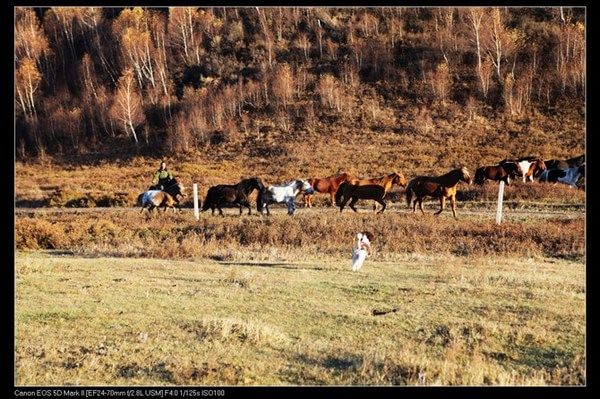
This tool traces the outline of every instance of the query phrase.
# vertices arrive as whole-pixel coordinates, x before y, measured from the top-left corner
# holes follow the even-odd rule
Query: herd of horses
[[[347,173],[339,173],[323,178],[311,178],[304,180],[296,180],[278,185],[266,185],[257,177],[245,179],[236,184],[230,185],[223,184],[210,187],[202,204],[201,211],[211,209],[213,216],[216,210],[223,216],[223,207],[237,206],[241,216],[244,206],[251,215],[250,195],[256,190],[258,193],[256,203],[257,212],[270,216],[269,205],[275,203],[286,203],[289,216],[296,213],[296,197],[302,193],[305,207],[312,207],[312,198],[317,192],[330,195],[331,206],[337,205],[341,213],[347,204],[356,213],[355,204],[361,199],[374,201],[373,210],[380,204],[381,208],[377,213],[382,213],[386,208],[385,196],[395,185],[405,188],[406,203],[415,213],[417,205],[424,215],[423,201],[426,197],[439,198],[440,209],[433,214],[438,215],[445,209],[446,200],[450,201],[453,215],[456,219],[456,196],[458,184],[462,182],[483,185],[485,180],[502,181],[509,185],[511,179],[521,178],[525,182],[533,182],[534,178],[551,183],[562,183],[576,187],[581,178],[585,177],[585,154],[581,156],[564,160],[553,159],[546,161],[536,157],[527,157],[501,160],[497,165],[478,167],[473,180],[465,167],[456,168],[440,176],[417,176],[408,182],[401,172],[395,171],[380,177],[368,179],[359,179]],[[140,195],[138,199],[142,206],[141,213],[147,208],[150,212],[155,208],[171,208],[175,211],[180,199],[185,197],[183,185],[173,178],[161,188],[153,187]]]

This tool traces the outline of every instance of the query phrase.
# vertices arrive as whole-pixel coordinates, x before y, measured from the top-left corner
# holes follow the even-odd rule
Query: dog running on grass
[[[371,255],[371,241],[373,238],[373,234],[369,232],[363,232],[356,235],[356,243],[352,251],[352,270],[357,271],[361,268],[363,263],[366,258]]]

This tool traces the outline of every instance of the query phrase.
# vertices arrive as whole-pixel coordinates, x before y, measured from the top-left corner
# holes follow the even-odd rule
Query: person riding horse
[[[173,175],[166,167],[166,162],[162,161],[159,169],[155,172],[151,187],[149,188],[152,190],[163,190],[166,184],[173,179]]]

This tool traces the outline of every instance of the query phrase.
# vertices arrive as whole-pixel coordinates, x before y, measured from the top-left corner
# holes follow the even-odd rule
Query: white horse
[[[307,180],[296,180],[289,183],[282,185],[269,186],[264,190],[260,192],[257,201],[257,209],[260,213],[270,215],[268,205],[272,203],[286,203],[288,210],[288,215],[293,215],[295,212],[295,198],[300,192],[304,192],[308,194],[313,194],[314,190]]]
[[[361,268],[363,263],[367,256],[371,255],[371,250],[370,241],[367,233],[358,233],[356,237],[357,241],[356,245],[353,249],[352,254],[352,270],[357,271]]]

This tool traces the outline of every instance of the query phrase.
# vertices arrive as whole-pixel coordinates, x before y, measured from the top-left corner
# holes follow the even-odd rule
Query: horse
[[[518,164],[514,163],[505,163],[504,165],[486,166],[481,167],[476,170],[474,179],[474,183],[479,185],[483,185],[485,180],[500,181],[504,181],[506,185],[510,185],[510,179],[511,175],[513,178],[517,175],[521,175],[522,173]]]
[[[358,212],[354,206],[359,199],[367,199],[374,200],[382,205],[382,209],[377,212],[378,214],[382,213],[386,208],[386,204],[383,200],[386,194],[385,188],[381,185],[377,184],[363,185],[356,185],[344,181],[338,190],[338,193],[342,193],[339,204],[340,208],[340,213],[342,212],[346,204],[351,200],[349,206],[354,212]]]
[[[567,164],[572,168],[574,167],[578,167],[585,164],[585,154],[582,154],[582,155],[572,158],[566,160]]]
[[[568,169],[570,166],[568,162],[564,160],[553,159],[545,161],[544,162],[545,166],[546,164],[547,170],[558,169]]]
[[[234,185],[217,185],[209,188],[201,211],[203,212],[211,208],[213,216],[216,208],[221,216],[224,216],[222,209],[224,205],[239,205],[239,214],[242,215],[242,207],[245,206],[248,210],[248,215],[251,215],[251,207],[248,201],[248,197],[256,188],[259,192],[264,189],[264,185],[260,179],[256,177],[245,179]]]
[[[551,169],[547,170],[540,175],[540,181],[544,182],[555,183],[563,183],[568,185],[571,187],[579,188],[578,187],[577,183],[580,179],[585,177],[585,162],[579,166],[565,169]]]
[[[305,192],[309,194],[315,193],[308,180],[296,180],[286,184],[269,186],[260,190],[257,199],[257,211],[262,214],[266,213],[270,216],[270,212],[268,206],[273,203],[286,203],[288,210],[288,215],[294,215],[296,210],[295,205],[295,197],[301,192]]]
[[[499,165],[503,166],[508,163],[517,163],[521,170],[521,174],[524,184],[528,180],[532,182],[534,181],[534,175],[541,170],[542,172],[547,169],[544,161],[539,158],[533,157],[523,157],[516,160],[504,160],[499,163]]]
[[[141,214],[147,207],[149,212],[156,208],[164,207],[164,213],[168,207],[172,208],[175,213],[175,205],[180,203],[179,202],[178,196],[185,197],[184,190],[184,186],[174,178],[167,182],[162,190],[150,189],[138,196],[138,200],[141,204],[142,208],[140,212]]]
[[[413,194],[416,198],[412,204],[413,210],[413,214],[416,210],[416,205],[418,201],[421,213],[425,214],[422,204],[424,197],[428,196],[440,198],[440,210],[433,214],[438,215],[444,210],[446,198],[450,198],[453,215],[456,219],[456,196],[457,186],[460,181],[463,181],[470,185],[472,181],[468,171],[464,166],[453,170],[441,176],[436,177],[426,176],[420,176],[416,177],[409,182],[406,188],[406,197],[408,205],[410,208]]]
[[[308,181],[311,186],[316,193],[327,193],[330,195],[331,203],[330,207],[334,205],[334,197],[341,183],[347,180],[351,176],[346,173],[332,175],[324,178],[309,178]],[[312,198],[313,194],[309,194],[305,192],[303,196],[304,207],[312,207]]]
[[[554,159],[546,160],[544,162],[548,170],[555,169],[563,169],[565,170],[571,168],[575,168],[580,166],[585,163],[585,154],[565,160]]]
[[[393,186],[395,184],[401,187],[405,187],[407,183],[406,179],[402,173],[393,172],[389,174],[378,178],[365,179],[349,178],[346,182],[353,185],[370,185],[374,184],[381,185],[384,189],[385,193],[389,192]],[[335,201],[337,206],[341,206],[340,205],[344,199],[343,192],[338,189],[338,191],[335,196]],[[373,205],[373,210],[376,210],[376,204]]]

